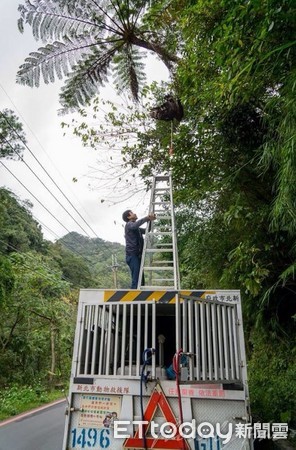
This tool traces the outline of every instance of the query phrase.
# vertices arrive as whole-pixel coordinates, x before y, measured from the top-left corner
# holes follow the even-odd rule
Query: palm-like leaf
[[[41,77],[47,83],[66,77],[66,83],[61,92],[60,99],[64,109],[76,107],[89,101],[108,78],[110,71],[114,72],[116,82],[119,90],[130,88],[133,98],[137,100],[140,87],[144,80],[144,66],[141,60],[143,55],[136,49],[140,47],[156,53],[169,68],[176,59],[173,55],[169,55],[165,48],[149,30],[138,24],[140,17],[144,14],[149,2],[144,0],[25,0],[25,4],[19,6],[21,17],[19,21],[19,28],[22,32],[25,22],[31,26],[34,37],[47,44],[29,55],[19,69],[17,76],[17,82],[31,86],[39,86]]]
[[[145,79],[144,70],[144,65],[142,62],[142,56],[138,49],[131,46],[125,46],[119,54],[113,59],[114,66],[114,72],[116,73],[115,82],[117,86],[119,91],[123,90],[125,86],[129,86],[129,87],[134,99],[138,100],[138,96],[139,86]]]

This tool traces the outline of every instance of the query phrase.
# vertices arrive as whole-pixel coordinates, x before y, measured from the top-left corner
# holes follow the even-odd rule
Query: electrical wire
[[[23,144],[35,160],[43,170],[56,187],[63,196],[79,216],[88,227],[93,233],[96,237],[99,237],[90,225],[88,224],[80,213],[69,199],[60,188],[48,172],[36,157],[29,147],[28,146],[23,140],[16,129],[14,127],[4,114],[3,114],[1,110],[0,113],[10,127],[18,137]],[[89,234],[83,230],[87,235]]]
[[[55,220],[70,234],[71,234],[71,231],[60,222],[50,211],[46,206],[44,206],[38,198],[22,183],[2,161],[0,161],[0,162],[4,167],[29,193]],[[85,256],[76,251],[74,252],[76,253],[81,257],[89,264],[91,263],[92,265],[92,261],[87,259]],[[106,247],[108,250],[108,251],[110,250]]]
[[[182,403],[180,387],[180,378],[179,380],[180,374],[180,358],[183,353],[183,352],[182,348],[180,350],[176,352],[173,358],[173,369],[176,375],[176,382],[178,397],[179,412],[180,420],[180,424],[183,424],[183,414]],[[183,437],[182,439],[183,449],[186,450],[186,445]]]
[[[74,256],[78,256],[85,260],[87,264],[91,267],[95,266],[95,263],[94,263],[82,254],[68,246],[62,241],[61,240],[61,245],[66,249],[71,252]],[[50,231],[52,235],[54,235],[59,239],[61,238],[44,224],[35,216],[32,213],[32,217],[39,223],[43,225],[42,226],[46,228]],[[22,254],[18,249],[11,244],[8,243],[0,239],[0,242],[4,243],[7,246],[19,253]],[[66,281],[72,284],[72,282],[69,278],[65,277],[62,273],[62,278]],[[55,257],[54,253],[48,250],[48,254],[54,257]],[[33,259],[34,260],[35,259],[31,257],[31,259]],[[30,267],[26,266],[24,266],[28,268]],[[54,272],[51,273],[55,274]]]
[[[45,188],[50,194],[57,202],[62,208],[74,221],[87,236],[90,237],[88,233],[76,220],[62,204],[51,191],[43,182],[40,178],[26,162],[20,154],[10,143],[5,137],[1,137],[12,149],[19,157],[20,159],[30,171],[38,180]]]
[[[83,221],[98,239],[101,239],[103,247],[108,251],[110,250],[105,243],[96,233],[93,229],[85,220],[80,213],[60,188],[36,157],[23,139],[13,125],[5,115],[0,111],[0,113],[9,126],[12,131],[16,134],[19,139],[28,150],[33,157],[37,162],[41,168],[45,171],[46,174],[54,184],[67,201],[72,207]],[[53,197],[58,203],[75,222],[83,231],[88,237],[90,237],[88,233],[64,207],[61,203],[52,193],[48,188],[24,160],[19,153],[11,144],[6,138],[4,138],[6,142],[20,158],[29,169],[34,175]],[[15,107],[14,103],[12,101],[7,93],[4,89],[0,83],[0,86]],[[31,193],[30,194],[43,206],[41,202]],[[42,149],[43,148],[40,142],[38,141]],[[19,180],[18,181],[28,190]],[[48,209],[46,210],[52,215]],[[69,232],[63,225],[62,226]],[[8,168],[5,169],[9,170]]]
[[[47,207],[43,205],[39,199],[20,181],[5,164],[1,161],[0,162],[4,167],[26,190],[46,211],[69,233],[71,233],[71,231],[66,227],[51,213]]]
[[[32,213],[33,218],[40,224],[41,224],[43,228],[47,229],[50,234],[55,237],[59,241],[61,245],[75,256],[78,256],[82,258],[90,267],[94,267],[96,263],[94,263],[78,251],[73,249],[60,239],[64,239],[59,237],[59,235],[52,230],[46,225],[38,218],[34,215]],[[55,256],[53,252],[48,251],[49,254],[54,257]],[[98,256],[102,255],[99,252]]]
[[[61,190],[36,157],[30,149],[26,143],[15,129],[11,123],[4,114],[0,111],[0,113],[3,117],[10,127],[15,133],[23,144],[45,172],[47,175],[66,199],[87,225],[90,228],[97,238],[101,239],[90,226],[83,218],[79,212]],[[91,238],[89,234],[85,231],[73,217],[61,204],[51,192],[44,184],[37,175],[33,172],[34,174],[42,184],[62,207],[86,234],[89,238]],[[8,141],[9,144],[18,155],[21,159],[29,168],[32,172],[32,169],[27,165],[23,159],[18,153],[15,148],[14,149]],[[104,248],[108,251],[110,250],[104,242],[102,239],[102,244]],[[42,206],[43,206],[41,202],[39,202]],[[35,195],[34,198],[36,198]]]
[[[148,378],[149,373],[148,372],[145,376],[145,371],[146,367],[151,359],[153,354],[156,352],[153,348],[146,348],[143,353],[142,356],[143,363],[141,371],[140,388],[140,401],[141,407],[142,423],[144,423],[144,417],[143,396],[143,384],[147,384]],[[148,450],[147,449],[146,431],[144,427],[143,438],[143,446],[144,450]],[[150,356],[146,356],[149,354],[150,352]]]
[[[60,176],[63,181],[65,181],[63,177],[63,176],[54,163],[46,151],[44,147],[27,122],[20,112],[10,96],[9,95],[1,83],[0,82],[0,87],[3,91],[13,106],[15,110],[21,118],[32,135],[35,139],[56,171]],[[90,218],[88,214],[85,210],[83,206],[80,202],[79,199],[76,198],[80,206],[84,211],[86,215]],[[91,227],[90,228],[95,235],[96,237],[100,237],[93,231]],[[105,114],[105,112],[100,106],[99,110],[100,108]],[[73,195],[74,195],[72,190],[70,189]],[[69,203],[71,204],[71,203],[68,198]],[[75,207],[71,205],[74,209],[75,209]],[[77,210],[77,214],[79,215],[79,213]],[[63,191],[62,194],[64,195]],[[83,217],[82,220],[84,220]]]

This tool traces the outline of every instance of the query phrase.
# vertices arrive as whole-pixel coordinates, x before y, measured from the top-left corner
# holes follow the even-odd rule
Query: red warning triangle
[[[144,413],[144,421],[150,423],[154,416],[158,406],[167,422],[169,422],[175,425],[177,429],[176,435],[172,438],[166,439],[162,437],[157,438],[144,435],[147,449],[163,449],[172,450],[176,449],[185,450],[190,449],[189,445],[183,437],[179,434],[177,421],[171,408],[160,386],[158,384],[152,393]],[[126,438],[122,448],[125,449],[143,449],[144,440],[142,436],[139,436],[139,428],[133,437]],[[144,433],[147,433],[148,425],[144,425],[143,428]]]

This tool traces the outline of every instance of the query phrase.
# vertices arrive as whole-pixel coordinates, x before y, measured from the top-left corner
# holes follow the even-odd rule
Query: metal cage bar
[[[110,357],[112,362],[113,349],[111,348],[112,338],[112,323],[113,315],[112,317],[113,309],[113,305],[111,304],[109,305],[108,318],[107,338],[106,355],[106,363],[105,372],[108,376],[110,372]]]
[[[124,375],[125,359],[125,349],[126,331],[126,309],[127,305],[125,303],[123,306],[122,329],[122,333],[121,352],[121,358],[120,375],[122,376]]]
[[[140,340],[141,334],[141,306],[143,305],[139,304],[137,306],[137,340],[136,359],[136,373],[139,374],[140,374],[141,356],[141,338]]]
[[[119,333],[120,313],[120,304],[117,304],[116,307],[116,312],[115,331],[114,351],[114,360],[113,371],[113,375],[116,375],[117,371],[118,352],[119,350]]]
[[[97,349],[98,329],[98,325],[99,307],[100,306],[96,305],[94,306],[95,310],[94,321],[94,326],[93,345],[92,351],[91,368],[91,374],[94,375],[95,373],[95,366],[97,358]]]

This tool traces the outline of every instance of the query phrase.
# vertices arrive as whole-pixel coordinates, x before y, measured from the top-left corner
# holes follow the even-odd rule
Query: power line
[[[4,114],[3,114],[1,110],[0,113],[9,125],[10,127],[27,149],[36,161],[56,187],[63,196],[83,221],[86,224],[96,237],[98,237],[96,233],[89,224],[88,224],[80,213],[64,193],[57,184],[48,172],[36,157],[27,145],[14,127]],[[83,230],[87,235],[89,234]],[[10,142],[9,145],[11,145]]]
[[[0,162],[9,173],[26,189],[29,193],[54,219],[70,234],[72,232],[59,221],[50,211],[47,207],[43,205],[39,199],[20,181],[2,161],[0,161]],[[78,254],[89,263],[90,263],[84,256],[78,253],[76,254]]]
[[[36,161],[53,183],[79,216],[89,228],[93,233],[94,235],[98,237],[96,233],[92,228],[85,220],[80,213],[60,188],[36,157],[14,127],[4,114],[0,111],[1,116],[3,117],[10,127],[27,149]],[[40,179],[24,160],[16,149],[12,146],[8,140],[4,136],[4,138],[7,143],[18,155],[21,159],[26,165],[34,174],[43,185],[50,193],[62,207],[67,213],[83,231],[87,235],[90,237],[87,231],[85,231],[72,215],[69,213],[61,203],[51,192]]]
[[[8,124],[9,126],[18,137],[23,144],[34,158],[50,179],[66,199],[86,224],[92,231],[95,235],[97,238],[101,239],[91,227],[84,219],[79,212],[70,201],[67,197],[58,186],[53,179],[48,173],[46,170],[33,153],[14,127],[4,114],[3,114],[1,110],[0,113]],[[33,172],[34,174],[42,184],[62,207],[67,213],[78,225],[86,234],[89,238],[90,237],[88,233],[83,229],[75,219],[63,206],[49,190],[35,173]],[[18,153],[11,145],[7,140],[8,143],[19,156],[21,159],[29,168],[32,172],[32,170],[25,162]],[[109,249],[105,244],[103,240],[102,239],[102,243],[105,248],[105,249],[109,251]],[[36,198],[35,195],[34,198]]]
[[[41,206],[58,222],[67,232],[71,234],[71,231],[66,228],[50,211],[47,207],[46,208],[33,193],[18,179],[2,161],[0,161],[0,162],[9,173],[26,189]],[[75,251],[72,249],[63,244],[65,247],[72,251],[72,253],[75,253],[85,260],[88,264],[92,263],[92,261],[88,260],[85,256],[76,251]],[[106,249],[109,251],[109,249],[105,244]]]
[[[20,158],[21,160],[28,168],[34,175],[38,180],[45,188],[50,194],[58,203],[62,208],[74,221],[88,237],[90,237],[88,233],[76,220],[62,204],[50,190],[43,182],[40,178],[26,162],[20,154],[11,144],[6,138],[2,136],[2,140],[3,138],[5,141]],[[2,115],[1,111],[0,112]]]
[[[67,245],[62,241],[60,241],[61,245],[75,256],[79,256],[80,257],[86,261],[88,265],[92,266],[95,264],[82,254],[76,250],[75,250]],[[34,215],[32,213],[32,215],[38,223],[42,225],[42,227],[47,229],[51,235],[56,237],[57,241],[58,240],[62,239],[59,235],[52,230],[38,218]],[[55,255],[51,252],[49,252],[51,256],[55,257],[53,256]]]
[[[44,206],[38,198],[22,183],[2,161],[0,161],[0,162],[9,173],[15,178],[38,203],[54,218],[68,233],[71,233],[71,231],[64,225],[52,214],[46,206]]]
[[[63,180],[64,181],[65,181],[63,176],[47,153],[44,147],[32,129],[19,110],[14,102],[1,83],[0,82],[0,87],[3,91],[11,103],[18,114],[22,119],[22,120],[26,125],[26,126],[29,130],[49,160],[54,168]],[[81,207],[84,211],[87,216],[91,219],[87,212],[84,208],[82,204],[80,203],[79,199],[76,198],[76,199]],[[99,237],[93,229],[87,224],[96,237]],[[72,207],[75,209],[75,207],[71,204],[72,203],[68,200]],[[73,195],[74,195],[73,191],[70,189]],[[79,215],[80,215],[78,211],[77,213]],[[83,217],[82,220],[84,221]]]
[[[2,161],[0,161],[0,162],[19,183],[30,193],[53,218],[58,221],[58,223],[64,227],[68,232],[68,233],[72,233],[47,209],[43,204],[42,204],[26,186],[12,173]],[[93,261],[90,260],[79,252],[75,250],[74,250],[68,246],[63,242],[62,241],[62,245],[66,248],[72,253],[75,254],[83,259],[89,265],[94,266]],[[103,244],[108,251],[110,251],[110,250],[102,240]],[[49,230],[59,238],[59,236],[51,230],[49,228]],[[39,220],[38,218],[38,222],[40,222]],[[48,228],[47,225],[46,228]],[[79,243],[78,240],[77,243]]]

